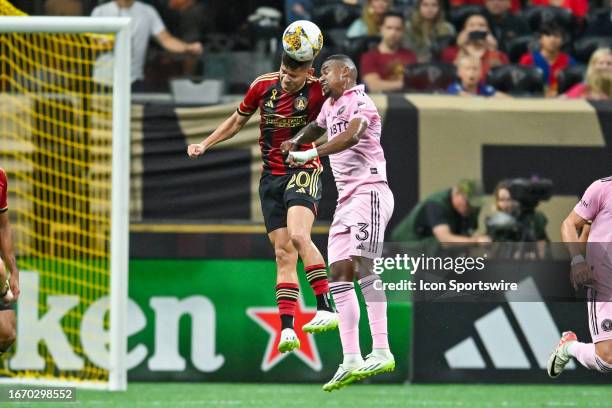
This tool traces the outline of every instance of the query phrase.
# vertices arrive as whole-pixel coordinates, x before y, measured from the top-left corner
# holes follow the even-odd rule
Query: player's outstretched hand
[[[196,158],[204,154],[206,149],[205,148],[205,147],[200,144],[190,144],[187,149],[187,153],[190,159],[191,158]]]
[[[590,286],[593,282],[593,276],[591,267],[589,266],[587,262],[580,262],[571,267],[571,275],[570,273],[571,282],[575,290],[582,286]]]
[[[298,149],[298,145],[290,140],[285,140],[287,141],[282,142],[280,146],[281,154],[284,155],[288,155],[289,151],[294,151]]]

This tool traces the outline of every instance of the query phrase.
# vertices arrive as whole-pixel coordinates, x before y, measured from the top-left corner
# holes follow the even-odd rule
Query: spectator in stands
[[[51,16],[81,16],[83,13],[83,6],[81,1],[77,0],[46,0],[44,4],[45,14]]]
[[[529,4],[536,6],[549,6],[560,7],[565,8],[571,10],[572,14],[580,19],[584,18],[588,11],[589,5],[589,0],[529,0]]]
[[[561,52],[564,34],[562,28],[554,22],[543,23],[540,28],[539,33],[539,38],[540,50],[524,54],[520,60],[520,65],[535,66],[541,69],[544,75],[545,89],[545,95],[549,97],[557,95],[557,76],[558,72],[570,66],[575,64],[574,58],[565,53]]]
[[[469,5],[473,4],[482,6],[486,4],[486,0],[450,0],[449,2],[452,7],[458,7],[464,5]],[[522,2],[519,0],[510,0],[510,9],[512,13],[516,13],[520,11]]]
[[[562,96],[573,99],[578,98],[583,98],[601,100],[607,100],[612,99],[612,51],[608,48],[600,48],[593,53],[590,59],[586,73],[585,82],[575,85]]]
[[[150,37],[153,36],[166,51],[183,54],[202,55],[203,47],[200,42],[185,43],[169,33],[155,8],[139,1],[131,0],[114,0],[93,9],[91,16],[96,17],[116,17],[123,16],[131,18],[131,33],[132,43],[131,74],[132,90],[138,92],[144,89],[144,67],[146,54]],[[105,79],[95,75],[98,81],[105,83]]]
[[[491,26],[491,31],[498,41],[500,50],[507,51],[506,45],[508,41],[520,36],[527,35],[531,33],[529,26],[524,19],[514,15],[510,12],[511,0],[486,0],[485,5],[486,9],[485,14]]]
[[[474,96],[497,97],[507,96],[501,92],[497,92],[495,88],[480,81],[481,71],[481,61],[476,57],[468,55],[462,55],[456,61],[458,80],[451,84],[447,90],[449,94],[463,96]]]
[[[313,4],[312,0],[285,0],[285,14],[286,24],[288,25],[293,22],[299,20],[311,20],[311,17],[313,8]]]
[[[349,27],[346,34],[347,38],[359,37],[368,35],[370,36],[379,35],[384,16],[390,9],[393,0],[368,0],[366,4],[363,7],[363,12],[361,17],[353,22]]]
[[[195,0],[168,0],[168,7],[175,15],[176,27],[171,31],[181,40],[188,43],[202,42],[204,38],[204,29],[209,23],[206,19],[207,12],[204,4]],[[189,54],[184,56],[182,61],[183,69],[183,75],[195,75],[197,66],[199,59],[197,55]]]
[[[410,18],[406,25],[406,34],[404,40],[405,45],[416,54],[419,62],[430,62],[438,50],[436,40],[442,36],[455,36],[455,30],[453,26],[445,20],[444,13],[439,0],[417,0],[416,7]]]
[[[478,217],[480,212],[481,200],[479,188],[473,180],[462,180],[456,186],[434,193],[418,204],[398,225],[392,232],[392,241],[401,242],[411,242],[425,245],[437,242],[442,243],[467,243],[488,242],[492,240],[487,236],[479,236],[475,235],[478,224]]]
[[[479,58],[481,62],[481,75],[480,80],[485,81],[490,68],[503,64],[507,64],[509,60],[506,54],[497,49],[497,42],[491,33],[486,18],[480,14],[473,14],[466,19],[463,30],[458,34],[456,47],[447,47],[442,53],[442,61],[448,63],[455,63],[457,57],[467,55],[473,56]]]
[[[405,29],[404,19],[402,14],[393,12],[389,12],[384,15],[381,31],[382,39],[377,47],[361,55],[360,70],[363,80],[370,92],[398,91],[402,89],[404,85],[404,66],[408,64],[416,62],[416,56],[410,51],[402,47],[402,41]]]

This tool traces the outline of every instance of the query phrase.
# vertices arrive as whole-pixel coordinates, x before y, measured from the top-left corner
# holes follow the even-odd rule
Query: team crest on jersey
[[[346,108],[346,106],[343,106],[338,110],[337,115],[341,115],[344,112]]]
[[[296,98],[294,102],[294,108],[299,111],[301,111],[305,110],[308,104],[308,100],[307,98],[303,96],[300,96]]]
[[[604,332],[611,332],[612,330],[612,320],[608,319],[606,319],[602,321],[601,326]]]

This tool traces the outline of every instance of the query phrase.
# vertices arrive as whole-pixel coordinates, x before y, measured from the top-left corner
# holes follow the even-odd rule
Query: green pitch
[[[3,407],[32,407],[53,406],[53,408],[101,407],[124,408],[167,407],[177,408],[212,407],[287,408],[339,407],[343,408],[376,407],[464,407],[468,408],[479,407],[612,407],[612,386],[581,386],[559,385],[530,386],[504,385],[354,385],[331,394],[323,392],[320,385],[262,384],[131,383],[126,393],[115,393],[78,390],[77,395],[78,403],[56,404],[2,404]]]

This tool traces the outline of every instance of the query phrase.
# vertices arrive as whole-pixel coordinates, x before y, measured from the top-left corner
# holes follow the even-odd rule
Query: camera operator
[[[495,212],[486,219],[487,234],[496,242],[507,242],[536,243],[537,253],[529,254],[533,257],[543,258],[546,253],[546,245],[549,240],[546,232],[547,218],[542,212],[535,210],[539,202],[550,198],[552,191],[552,181],[545,179],[528,179],[518,178],[500,181],[494,190]]]
[[[455,186],[433,194],[423,200],[406,216],[392,232],[392,240],[398,242],[407,242],[425,245],[438,242],[443,244],[452,243],[482,243],[491,241],[488,236],[478,236],[474,235],[477,228],[478,216],[480,209],[480,193],[478,185],[473,180],[462,180]]]

